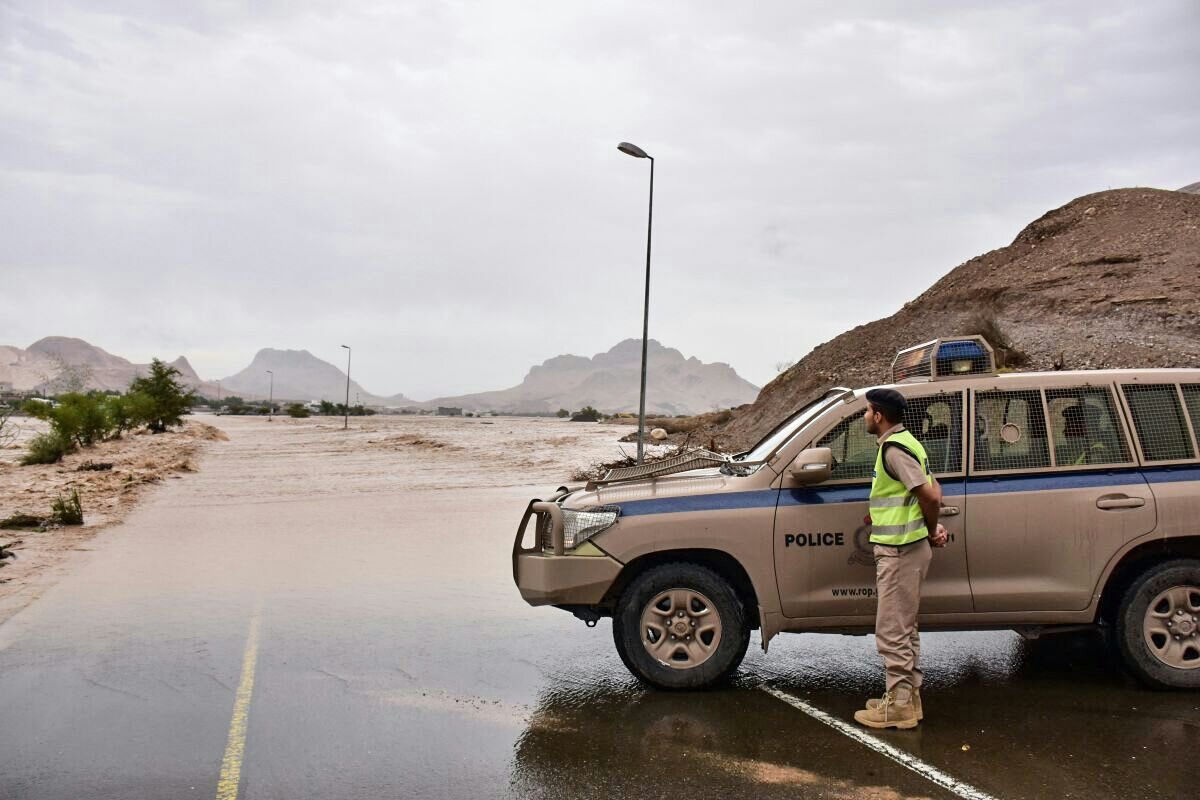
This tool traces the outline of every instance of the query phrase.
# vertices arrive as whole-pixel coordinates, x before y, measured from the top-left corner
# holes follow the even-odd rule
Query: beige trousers
[[[920,642],[917,621],[922,586],[932,558],[932,550],[927,538],[918,542],[901,547],[876,544],[874,548],[878,600],[876,624],[876,638],[877,650],[884,659],[887,691],[895,693],[898,689],[911,690],[920,688],[923,675],[919,668]]]

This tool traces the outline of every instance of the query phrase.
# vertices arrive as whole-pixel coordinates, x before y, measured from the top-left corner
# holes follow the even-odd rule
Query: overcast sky
[[[560,353],[593,354],[641,333],[648,163],[616,151],[625,139],[656,156],[651,336],[705,361],[727,361],[756,385],[772,379],[776,367],[850,327],[890,314],[958,263],[1009,242],[1028,221],[1084,193],[1132,185],[1176,188],[1200,179],[1200,2],[959,3],[495,2],[126,2],[0,2],[0,343],[25,347],[46,334],[77,336],[135,361],[185,354],[204,378],[221,378],[244,367],[260,347],[303,348],[338,364],[352,344],[356,379],[374,393],[427,397],[515,385],[530,365]]]

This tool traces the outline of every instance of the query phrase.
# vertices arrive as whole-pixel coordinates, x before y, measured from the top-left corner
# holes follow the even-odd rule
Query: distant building
[[[437,412],[437,416],[463,416],[463,409],[460,407],[438,407]]]

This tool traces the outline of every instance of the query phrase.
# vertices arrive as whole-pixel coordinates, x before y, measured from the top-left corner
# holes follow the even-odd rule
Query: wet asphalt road
[[[213,448],[199,474],[163,487],[124,524],[103,534],[60,583],[0,628],[0,798],[216,798],[252,622],[258,631],[238,798],[664,797],[954,797],[936,785],[758,689],[768,683],[844,719],[880,688],[881,672],[870,638],[784,635],[763,656],[755,639],[735,685],[717,692],[670,694],[643,689],[627,674],[613,649],[607,621],[590,630],[562,611],[525,607],[512,585],[509,552],[515,525],[527,497],[548,487],[384,489],[339,494],[272,493],[246,479],[257,448],[237,446],[240,429],[230,428],[233,443]],[[1097,637],[1079,635],[1027,644],[1010,632],[926,635],[926,721],[919,729],[880,737],[989,795],[1002,798],[1194,798],[1200,749],[1200,694],[1146,692],[1108,665]],[[296,482],[314,471],[294,454],[295,462],[274,476]]]

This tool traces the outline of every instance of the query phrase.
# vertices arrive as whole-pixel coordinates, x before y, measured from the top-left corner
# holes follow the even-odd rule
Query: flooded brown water
[[[590,630],[561,610],[528,608],[512,586],[510,551],[517,521],[529,497],[548,493],[580,465],[617,456],[617,428],[540,419],[357,418],[346,433],[335,420],[219,418],[229,442],[213,442],[199,459],[199,471],[160,486],[123,524],[100,533],[52,589],[0,628],[0,798],[217,797],[238,727],[230,724],[243,697],[248,714],[238,754],[238,798],[956,797],[954,793],[760,690],[771,685],[844,720],[881,686],[881,671],[870,638],[823,635],[779,636],[765,656],[755,640],[733,686],[711,692],[671,694],[645,689],[626,672],[614,650],[607,620]],[[1028,644],[1009,632],[928,635],[924,649],[927,721],[917,730],[880,737],[990,797],[1192,797],[1190,764],[1200,740],[1200,696],[1143,691],[1109,666],[1098,638],[1082,635]],[[252,692],[243,692],[249,640],[255,641]]]

